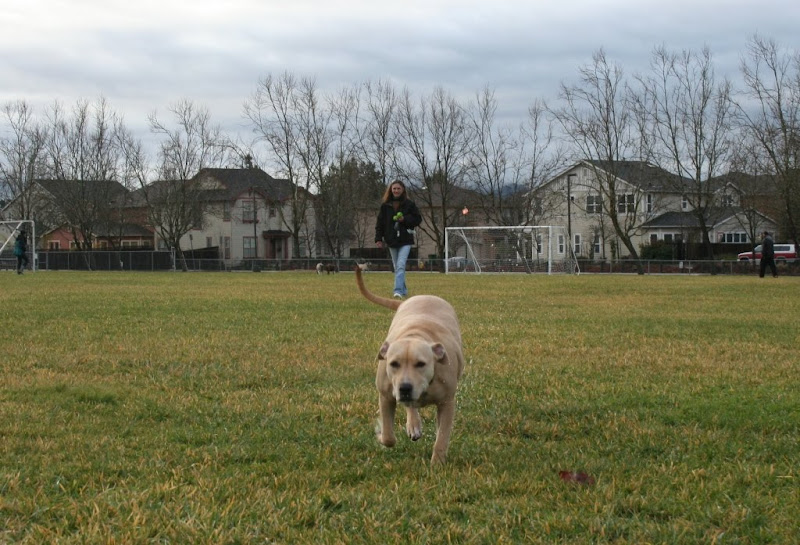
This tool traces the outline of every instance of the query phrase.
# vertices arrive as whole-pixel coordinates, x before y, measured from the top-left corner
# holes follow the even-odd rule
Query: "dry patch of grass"
[[[459,391],[459,409],[447,466],[435,471],[427,466],[434,436],[431,410],[424,411],[425,435],[417,444],[401,438],[395,449],[382,449],[372,436],[378,400],[374,388],[374,358],[392,315],[358,296],[352,274],[210,274],[44,273],[4,277],[0,300],[3,329],[0,344],[0,543],[210,543],[790,543],[799,531],[800,497],[796,464],[800,423],[797,355],[800,283],[794,278],[582,276],[451,276],[415,273],[408,280],[414,292],[441,294],[459,311],[469,366]],[[592,487],[562,482],[559,470],[585,470],[597,480]],[[389,293],[391,275],[370,273],[365,279],[376,292]]]

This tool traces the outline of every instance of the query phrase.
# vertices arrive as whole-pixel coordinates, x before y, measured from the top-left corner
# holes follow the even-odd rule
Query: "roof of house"
[[[58,200],[67,200],[89,196],[95,196],[103,195],[103,197],[112,200],[129,192],[123,185],[116,181],[108,180],[71,180],[49,179],[37,179],[36,183]]]
[[[714,178],[714,180],[721,186],[728,184],[735,186],[736,190],[745,195],[775,195],[777,192],[777,187],[775,182],[775,178],[771,175],[755,175],[736,171],[732,171]]]
[[[644,189],[656,191],[677,192],[684,191],[692,181],[644,161],[637,161],[623,160],[614,162],[597,160],[586,160],[583,162],[592,167],[597,168],[620,179]]]
[[[642,227],[648,229],[670,228],[677,229],[699,229],[700,225],[698,216],[695,212],[671,211],[662,214],[642,224]],[[742,212],[742,209],[738,207],[715,207],[707,209],[707,220],[710,225],[716,225]],[[763,218],[772,221],[771,219],[764,215],[759,213]]]
[[[152,237],[154,232],[153,228],[131,223],[125,223],[114,225],[99,224],[94,230],[93,235],[96,237],[106,238],[125,237]],[[42,235],[43,237],[60,230],[69,230],[65,223],[45,231]]]
[[[244,193],[248,192],[252,189],[269,201],[278,202],[285,200],[290,197],[295,189],[294,184],[287,179],[280,179],[274,178],[259,168],[203,168],[187,182],[195,187],[206,187],[199,189],[199,200],[207,202],[234,201]],[[173,180],[158,180],[132,192],[129,201],[131,206],[137,207],[146,205],[145,192],[169,191],[179,181]]]
[[[290,197],[295,189],[294,183],[287,179],[278,179],[274,178],[258,167],[252,168],[202,168],[191,180],[200,182],[210,180],[216,181],[221,187],[209,190],[207,200],[234,200],[240,195],[253,189],[269,200],[274,201],[281,201]]]

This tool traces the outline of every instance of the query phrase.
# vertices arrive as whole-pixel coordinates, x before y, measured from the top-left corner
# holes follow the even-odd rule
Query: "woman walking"
[[[391,254],[395,275],[393,297],[403,299],[408,293],[405,278],[406,263],[414,241],[414,230],[421,222],[421,216],[417,207],[413,201],[407,197],[405,184],[398,180],[394,180],[387,188],[383,196],[377,219],[375,231],[375,244],[380,248],[388,247]]]

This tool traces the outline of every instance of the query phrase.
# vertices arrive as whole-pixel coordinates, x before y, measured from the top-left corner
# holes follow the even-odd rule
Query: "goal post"
[[[13,248],[17,237],[21,230],[26,230],[29,234],[28,254],[30,255],[29,262],[32,272],[37,270],[36,236],[35,220],[0,220],[0,253],[4,267],[6,261],[13,262],[14,268],[16,268],[16,257],[13,256]]]
[[[445,229],[445,273],[462,272],[468,273],[501,272],[542,273],[550,274],[557,273],[579,273],[578,263],[568,239],[565,226],[538,225],[536,226],[495,226],[449,227]]]

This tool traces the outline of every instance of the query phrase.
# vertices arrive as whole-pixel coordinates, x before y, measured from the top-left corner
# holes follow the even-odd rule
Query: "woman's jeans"
[[[398,248],[391,247],[389,248],[395,273],[395,278],[394,293],[406,296],[408,292],[406,285],[405,278],[406,263],[412,247],[411,245],[405,245]]]

